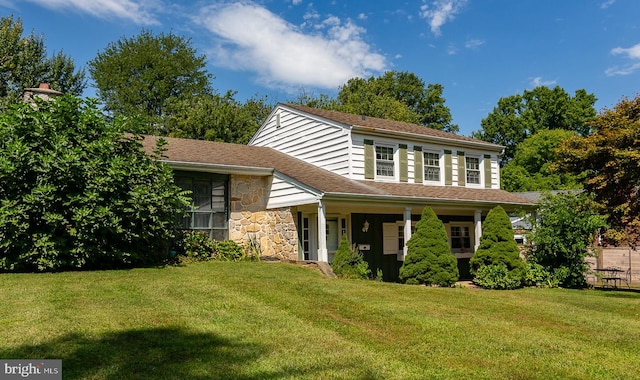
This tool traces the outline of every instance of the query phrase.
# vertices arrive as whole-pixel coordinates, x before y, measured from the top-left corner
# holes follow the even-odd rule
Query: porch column
[[[480,244],[480,238],[482,234],[481,217],[482,211],[480,210],[476,210],[474,214],[474,225],[475,229],[474,244],[474,251],[475,253],[478,249]]]
[[[318,241],[318,252],[317,256],[319,262],[328,262],[328,257],[326,235],[326,211],[323,203],[320,200],[318,203],[318,218],[317,223],[318,229],[317,233]]]
[[[409,240],[411,237],[411,227],[412,223],[411,218],[411,207],[406,207],[404,213],[404,240],[403,255],[403,259],[406,258],[407,252],[408,252],[408,248],[407,244]]]

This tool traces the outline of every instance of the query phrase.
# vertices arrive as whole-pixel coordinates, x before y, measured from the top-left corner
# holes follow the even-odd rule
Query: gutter
[[[429,198],[407,197],[402,197],[390,195],[377,195],[361,194],[339,193],[325,193],[322,200],[341,201],[353,201],[353,200],[366,202],[367,201],[381,201],[392,204],[425,203],[443,203],[458,204],[462,203],[475,204],[500,205],[511,205],[535,208],[535,203],[528,203],[501,201],[492,201],[470,200],[455,198]]]
[[[194,171],[207,172],[223,174],[251,175],[260,176],[268,176],[273,175],[275,169],[263,167],[256,167],[232,165],[214,164],[178,161],[166,160],[160,160],[175,170]]]

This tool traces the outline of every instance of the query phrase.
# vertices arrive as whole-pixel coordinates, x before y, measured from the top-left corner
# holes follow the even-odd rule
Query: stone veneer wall
[[[246,244],[250,238],[255,238],[259,242],[262,256],[274,257],[289,260],[298,260],[298,238],[296,222],[290,208],[285,208],[266,210],[270,177],[233,175],[230,179],[230,195],[229,238],[239,244]]]

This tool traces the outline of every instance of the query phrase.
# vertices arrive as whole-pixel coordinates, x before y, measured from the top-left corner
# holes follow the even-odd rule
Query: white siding
[[[320,120],[289,111],[283,108],[278,107],[252,140],[251,145],[264,146],[270,147],[314,165],[344,176],[349,176],[349,161],[348,157],[349,147],[349,130],[341,125],[325,123]],[[280,127],[277,126],[278,114],[280,119]]]
[[[295,183],[289,179],[275,174],[272,181],[267,206],[268,209],[283,207],[287,207],[313,203],[317,202],[319,194],[310,189],[305,188],[299,184]]]

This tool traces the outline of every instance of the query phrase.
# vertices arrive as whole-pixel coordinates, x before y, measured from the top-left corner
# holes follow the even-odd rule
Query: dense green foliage
[[[0,111],[5,110],[10,104],[20,103],[24,88],[38,87],[39,83],[44,82],[49,83],[52,89],[74,95],[80,95],[86,86],[85,73],[83,69],[76,71],[73,60],[61,52],[55,53],[50,58],[46,58],[46,50],[43,37],[32,33],[23,37],[23,27],[20,19],[15,20],[12,16],[0,18]]]
[[[408,251],[400,271],[399,276],[401,281],[408,284],[418,284],[448,286],[452,285],[459,279],[459,274],[456,259],[450,250],[448,239],[444,225],[430,207],[426,206],[423,211],[420,221],[416,224],[416,230],[407,243]]]
[[[198,56],[189,39],[171,33],[155,35],[149,30],[142,30],[139,35],[129,38],[124,37],[117,41],[111,43],[89,63],[89,71],[95,83],[98,97],[105,104],[105,109],[115,116],[122,115],[144,117],[149,128],[148,132],[153,132],[167,115],[167,103],[188,99],[211,94],[210,80],[211,76],[205,69],[206,62],[204,56]]]
[[[574,173],[580,173],[586,170],[585,190],[593,196],[599,208],[600,213],[608,215],[607,221],[611,228],[606,233],[607,240],[616,244],[629,244],[636,247],[640,240],[640,169],[640,94],[632,99],[623,99],[612,109],[604,109],[590,125],[594,134],[582,138],[578,137],[568,140],[558,151],[559,168]]]
[[[516,289],[522,286],[522,277],[513,271],[510,271],[504,263],[500,263],[498,264],[491,264],[482,266],[476,271],[473,282],[485,289],[502,290]]]
[[[454,133],[458,132],[458,126],[452,123],[452,117],[443,97],[443,86],[439,84],[426,84],[423,80],[411,72],[388,71],[378,77],[362,78],[352,78],[344,85],[339,88],[339,92],[336,98],[330,98],[326,95],[315,96],[303,94],[291,103],[355,114],[413,123],[436,129]]]
[[[524,274],[524,263],[520,257],[520,251],[515,240],[511,222],[505,210],[501,206],[497,206],[490,210],[482,224],[482,234],[479,247],[470,261],[471,271],[475,278],[479,274],[487,274],[480,271],[482,267],[491,266],[490,270],[495,272],[490,276],[497,276],[502,266],[507,270],[504,273],[508,274],[510,279],[516,279],[518,283],[516,287],[520,285],[520,280]]]
[[[527,257],[528,261],[541,265],[561,287],[580,288],[587,286],[585,275],[588,269],[585,259],[591,255],[590,251],[595,239],[595,233],[601,228],[605,226],[604,219],[593,210],[592,203],[586,194],[561,193],[556,195],[547,194],[540,202],[538,217],[532,220],[534,232],[531,237],[531,244]]]
[[[250,249],[250,245],[244,247],[231,240],[218,241],[210,238],[207,234],[197,231],[181,231],[178,235],[174,248],[177,259],[181,262],[204,261],[260,261],[259,252]]]
[[[349,243],[346,235],[343,235],[342,239],[335,254],[331,265],[334,273],[339,277],[354,278],[360,278],[365,279],[369,278],[370,270],[367,263],[354,244]]]
[[[143,152],[139,136],[123,134],[136,120],[122,118],[108,123],[92,101],[84,101],[66,95],[53,102],[38,101],[38,109],[26,104],[17,105],[0,116],[0,271],[50,271],[78,269],[125,267],[157,263],[166,257],[176,223],[188,204],[181,191],[174,183],[172,171],[158,160],[160,149],[151,157]]]
[[[576,91],[573,97],[558,85],[552,89],[545,86],[540,86],[530,90],[525,90],[522,95],[514,95],[499,99],[498,104],[481,123],[482,129],[473,133],[471,137],[505,146],[505,152],[502,158],[502,166],[514,158],[518,145],[528,137],[542,130],[561,129],[575,132],[582,136],[588,136],[591,131],[589,123],[597,115],[594,106],[596,97],[582,89]]]
[[[580,181],[582,173],[573,174],[555,171],[553,164],[556,159],[556,148],[564,141],[576,135],[576,132],[559,129],[553,130],[542,130],[528,137],[522,142],[518,146],[513,159],[506,164],[501,170],[501,188],[511,192],[575,189],[579,189],[582,185]]]
[[[167,102],[168,116],[164,119],[162,128],[158,132],[174,137],[177,137],[246,144],[255,133],[269,114],[273,108],[266,98],[251,98],[242,103],[234,99],[234,94],[229,91],[223,96],[216,94],[209,94],[198,97]]]

